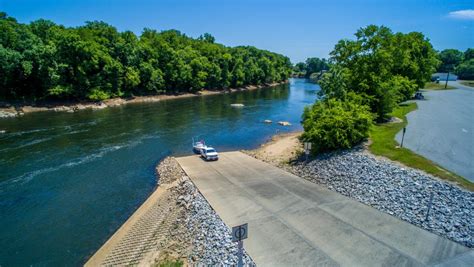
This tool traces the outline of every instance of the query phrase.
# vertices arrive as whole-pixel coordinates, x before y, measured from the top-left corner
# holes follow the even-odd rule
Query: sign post
[[[304,161],[308,161],[308,159],[311,149],[312,144],[309,142],[304,142],[304,147],[306,158],[307,159]]]
[[[404,127],[403,130],[402,134],[402,138],[400,147],[402,148],[403,146],[404,137],[406,132],[406,127]]]
[[[243,265],[243,240],[247,238],[248,236],[248,223],[243,224],[238,226],[232,227],[232,241],[234,242],[238,242],[238,267],[242,267]]]

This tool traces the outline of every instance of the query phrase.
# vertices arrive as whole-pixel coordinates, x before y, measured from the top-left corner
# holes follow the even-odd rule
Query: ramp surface
[[[472,266],[474,261],[473,250],[436,235],[317,185],[239,152],[220,153],[219,162],[205,162],[197,156],[182,157],[176,159],[207,200],[229,227],[245,223],[249,224],[249,236],[244,242],[245,249],[259,266],[380,266],[449,266],[455,262],[457,266]]]

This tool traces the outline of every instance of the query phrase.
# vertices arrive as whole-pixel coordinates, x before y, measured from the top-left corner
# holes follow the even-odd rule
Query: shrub
[[[111,97],[111,94],[100,89],[101,88],[96,87],[91,90],[91,91],[87,96],[89,100],[97,101],[101,101],[107,99]]]
[[[469,59],[471,60],[466,61],[458,66],[456,69],[456,73],[459,77],[461,79],[470,80],[474,80],[474,59]]]
[[[412,98],[417,90],[418,89],[418,85],[414,81],[402,76],[397,75],[393,77],[390,81],[391,84],[394,88],[397,93],[398,96],[397,103],[404,102],[404,101],[412,99]]]
[[[363,105],[357,99],[347,99],[343,101],[331,98],[316,103],[311,106],[306,108],[303,114],[303,122],[304,132],[302,136],[303,140],[313,143],[313,152],[329,151],[327,150],[350,148],[364,140],[368,137],[369,131],[374,117],[367,105]]]

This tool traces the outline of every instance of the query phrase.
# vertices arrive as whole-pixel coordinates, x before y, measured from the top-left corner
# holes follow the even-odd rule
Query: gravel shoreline
[[[474,193],[470,192],[450,183],[442,181],[421,171],[399,165],[386,159],[376,157],[361,148],[356,148],[351,150],[341,151],[319,155],[308,162],[298,161],[285,166],[285,169],[300,177],[321,185],[396,217],[427,230],[471,248],[474,248]],[[429,213],[428,220],[425,221],[431,194],[433,195],[432,205]]]
[[[232,242],[231,231],[213,209],[182,169],[174,158],[168,157],[163,160],[156,168],[158,181],[159,184],[177,182],[177,186],[172,188],[176,197],[176,203],[182,210],[175,223],[170,228],[167,240],[178,244],[166,249],[166,254],[185,255],[189,265],[202,265],[207,266],[211,265],[228,266],[237,264],[237,244]],[[255,266],[255,264],[244,250],[244,265],[249,266]]]

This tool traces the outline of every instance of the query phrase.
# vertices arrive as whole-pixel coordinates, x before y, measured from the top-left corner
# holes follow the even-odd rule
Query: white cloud
[[[450,12],[449,12],[448,16],[449,18],[467,20],[474,20],[474,9],[467,9],[465,10],[461,10]]]

